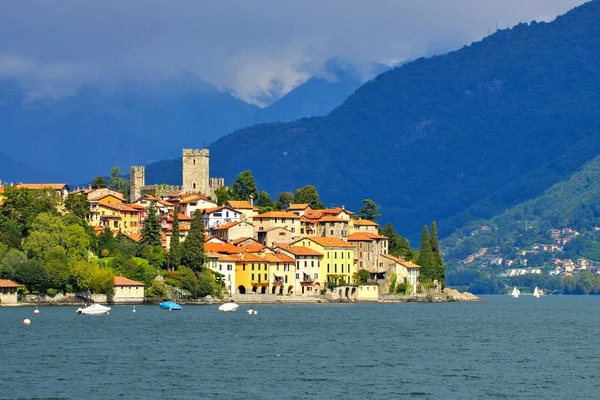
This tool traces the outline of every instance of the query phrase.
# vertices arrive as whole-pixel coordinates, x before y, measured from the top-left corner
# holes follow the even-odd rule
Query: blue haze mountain
[[[289,123],[263,124],[240,130],[220,139],[211,146],[211,166],[213,173],[231,182],[240,171],[251,168],[260,189],[274,193],[310,184],[316,185],[324,201],[356,208],[365,196],[374,200],[381,206],[381,213],[396,225],[398,230],[414,238],[423,224],[433,220],[454,222],[438,225],[442,236],[460,224],[459,215],[469,209],[468,218],[490,217],[522,201],[535,197],[552,185],[567,178],[600,152],[600,113],[596,112],[600,90],[600,1],[595,0],[577,8],[549,23],[520,24],[511,29],[501,30],[477,43],[445,55],[416,60],[384,73],[361,87],[342,104],[325,117],[303,119]]]

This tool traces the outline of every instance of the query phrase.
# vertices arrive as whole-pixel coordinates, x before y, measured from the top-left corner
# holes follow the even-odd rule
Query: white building
[[[205,228],[213,229],[227,223],[236,222],[241,222],[240,213],[233,209],[229,207],[224,206],[222,207],[204,209],[202,212],[204,219],[204,224]]]

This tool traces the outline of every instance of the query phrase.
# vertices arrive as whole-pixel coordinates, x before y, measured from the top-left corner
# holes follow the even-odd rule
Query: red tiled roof
[[[145,286],[145,284],[140,282],[135,281],[121,276],[115,276],[114,279],[114,286]]]
[[[232,254],[237,253],[240,251],[237,247],[230,243],[216,243],[208,242],[204,244],[205,251],[211,251],[219,253]]]
[[[288,208],[288,210],[303,210],[309,207],[309,204],[305,204],[301,203],[303,204],[290,204]]]
[[[261,251],[265,249],[267,247],[263,245],[258,243],[257,243],[245,246],[237,246],[240,252],[247,253],[256,253]]]
[[[382,236],[368,232],[356,232],[352,234],[346,239],[349,241],[371,241],[377,239],[387,239],[387,237],[383,236]]]
[[[391,260],[397,263],[401,263],[405,261],[401,259],[392,255],[388,254],[382,254],[382,256]]]
[[[259,243],[256,239],[249,237],[242,237],[240,238],[234,239],[232,243],[235,245],[237,245],[240,243],[250,240],[254,242],[259,244]]]
[[[401,261],[400,264],[407,268],[422,268],[421,266],[416,264],[412,263],[412,261]]]
[[[327,215],[322,217],[317,221],[320,222],[348,222],[348,220],[347,220],[329,215]]]
[[[140,235],[136,233],[123,233],[125,236],[137,242],[140,242],[142,238],[141,235]]]
[[[227,202],[229,205],[231,207],[235,209],[251,209],[255,208],[247,201],[245,200],[239,201],[231,200]]]
[[[337,208],[333,208],[320,210],[323,214],[338,214],[344,211],[350,215],[353,215],[354,213],[344,208],[336,207]]]
[[[311,249],[307,247],[300,246],[286,245],[278,245],[279,248],[286,250],[291,253],[297,256],[323,256],[323,254]]]
[[[69,189],[67,185],[63,183],[55,184],[45,184],[47,183],[39,184],[25,184],[21,183],[16,185],[16,187],[21,188],[36,190],[43,189],[49,189],[60,190],[66,187]]]
[[[215,228],[212,229],[214,230],[226,230],[240,224],[240,222],[238,221],[234,221],[232,222],[226,223]]]
[[[269,262],[274,263],[282,262],[287,263],[293,263],[294,259],[284,254],[280,253],[277,253],[273,254],[265,254],[264,256],[265,260],[266,258]]]
[[[0,287],[5,288],[17,288],[23,286],[13,281],[9,280],[0,280]]]
[[[380,226],[377,223],[369,220],[353,220],[353,224],[356,226]]]

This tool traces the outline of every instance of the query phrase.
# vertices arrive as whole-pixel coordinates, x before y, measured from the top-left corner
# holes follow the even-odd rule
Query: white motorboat
[[[239,305],[232,301],[232,302],[225,303],[220,306],[219,306],[218,310],[224,312],[232,312],[236,311],[239,307]]]
[[[254,315],[258,313],[257,311],[252,308],[251,307],[248,311],[247,309],[247,313],[251,315]]]
[[[102,315],[109,314],[111,308],[98,304],[94,304],[82,309],[83,308],[78,308],[77,310],[77,314],[88,315]]]

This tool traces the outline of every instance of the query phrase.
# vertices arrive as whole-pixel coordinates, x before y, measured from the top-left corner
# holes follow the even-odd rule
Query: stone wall
[[[148,194],[157,197],[165,196],[176,193],[182,193],[182,186],[161,184],[156,184],[152,185],[146,185],[141,188],[141,194],[143,195]]]
[[[196,193],[198,192],[209,195],[209,149],[183,149],[182,156],[182,184],[184,192]]]

